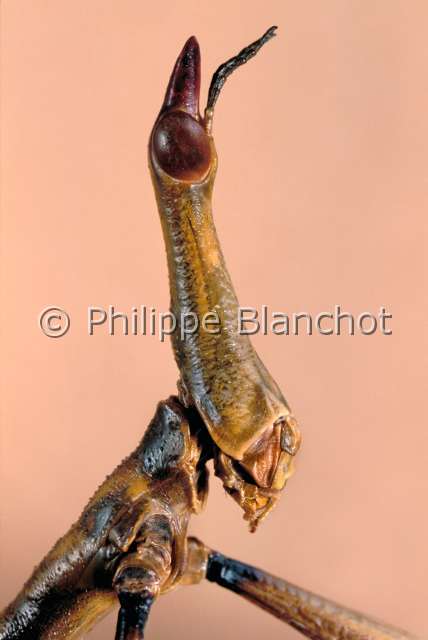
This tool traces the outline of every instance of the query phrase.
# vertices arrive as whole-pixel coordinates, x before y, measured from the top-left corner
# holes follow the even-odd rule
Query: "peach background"
[[[241,303],[286,311],[329,311],[336,303],[353,312],[376,311],[383,303],[393,314],[393,336],[349,337],[256,337],[256,345],[300,418],[305,441],[296,473],[279,507],[254,537],[248,534],[238,509],[213,479],[207,512],[193,521],[191,530],[216,549],[261,566],[296,583],[418,633],[428,634],[426,599],[428,519],[428,433],[426,427],[426,245],[428,105],[427,2],[414,0],[247,1],[146,3],[135,0],[4,0],[2,4],[3,116],[2,271],[1,604],[9,602],[42,555],[68,527],[104,476],[137,444],[158,400],[174,392],[177,375],[169,343],[160,344],[155,337],[107,337],[105,329],[88,338],[85,327],[87,305],[114,306],[126,311],[142,303],[166,311],[168,295],[164,249],[146,161],[146,143],[174,61],[186,38],[194,32],[202,45],[204,97],[214,68],[273,24],[280,25],[278,37],[229,81],[216,108],[215,133],[220,163],[214,200],[218,230]],[[298,638],[298,633],[211,583],[166,595],[154,608],[146,637],[206,638]],[[36,325],[39,312],[50,303],[65,307],[73,320],[67,337],[48,340]],[[92,639],[113,638],[114,614],[91,634]]]

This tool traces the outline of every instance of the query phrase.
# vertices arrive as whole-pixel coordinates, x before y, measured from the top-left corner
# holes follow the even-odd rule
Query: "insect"
[[[206,330],[201,322],[196,331],[187,334],[180,329],[172,334],[175,357],[180,373],[180,398],[185,406],[196,407],[217,447],[215,451],[215,467],[227,490],[241,506],[252,531],[273,507],[293,470],[293,461],[300,445],[300,433],[295,419],[279,388],[253,348],[248,336],[240,332],[238,318],[239,304],[222,254],[213,220],[211,200],[217,165],[217,159],[212,132],[214,107],[220,91],[228,75],[257,52],[274,35],[276,27],[272,27],[258,40],[219,68],[212,80],[204,116],[199,114],[200,56],[198,42],[192,37],[187,41],[175,65],[160,112],[150,137],[149,160],[167,252],[172,313],[178,320],[193,311],[200,319],[211,315],[218,319],[217,331]]]
[[[185,569],[187,550],[187,524],[192,513],[198,513],[204,504],[207,492],[207,477],[202,426],[196,416],[192,415],[192,426],[188,420],[187,413],[175,397],[158,404],[157,410],[140,444],[103,483],[89,502],[78,520],[56,544],[36,569],[21,591],[0,617],[0,640],[26,640],[79,637],[117,603],[117,596],[124,598],[135,592],[152,599],[176,585]]]
[[[103,482],[83,511],[79,519],[44,558],[12,603],[0,614],[0,640],[69,640],[79,638],[113,607],[120,604],[115,640],[142,640],[150,609],[158,596],[178,586],[196,584],[205,578],[241,595],[294,627],[313,640],[377,640],[410,639],[409,635],[376,622],[243,563],[227,558],[187,535],[189,518],[203,509],[208,493],[207,462],[213,458],[216,472],[225,487],[243,509],[252,531],[270,511],[293,470],[293,459],[300,445],[300,431],[280,390],[260,360],[247,337],[239,333],[236,322],[237,299],[223,258],[212,219],[211,197],[217,162],[212,133],[214,105],[228,75],[252,56],[273,36],[274,27],[219,68],[213,78],[203,119],[199,113],[200,53],[196,39],[189,38],[175,65],[161,110],[154,126],[149,142],[149,159],[166,244],[170,278],[171,307],[177,318],[185,317],[187,311],[218,314],[220,331],[215,334],[200,328],[194,333],[184,333],[184,341],[173,336],[173,348],[180,373],[179,395],[160,402],[140,444]]]
[[[411,640],[412,636],[404,631],[397,629],[310,592],[255,567],[227,557],[209,549],[198,540],[192,537],[189,541],[189,571],[192,570],[195,584],[205,578],[241,596],[290,625],[312,640]]]

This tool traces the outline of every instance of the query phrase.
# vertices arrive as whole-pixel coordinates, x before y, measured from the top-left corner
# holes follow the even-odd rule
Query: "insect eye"
[[[207,175],[211,162],[211,151],[209,139],[203,127],[191,115],[179,110],[165,114],[160,120],[155,127],[152,138],[152,153],[157,163],[163,171],[175,179],[184,181],[199,182]]]

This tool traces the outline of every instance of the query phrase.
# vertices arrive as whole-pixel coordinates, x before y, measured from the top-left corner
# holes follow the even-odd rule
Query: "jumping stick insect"
[[[174,355],[180,372],[179,394],[161,402],[138,448],[116,468],[95,493],[78,520],[45,557],[13,601],[0,615],[0,640],[46,640],[79,638],[119,602],[116,640],[142,640],[150,608],[158,596],[179,585],[196,584],[205,578],[237,593],[315,640],[374,640],[411,639],[409,634],[384,625],[212,550],[186,533],[191,514],[201,512],[208,494],[207,460],[213,459],[216,472],[228,493],[239,503],[252,532],[273,507],[293,470],[293,461],[301,442],[297,423],[279,389],[253,349],[248,337],[240,334],[237,325],[237,299],[223,259],[212,218],[211,197],[217,162],[212,133],[212,123],[215,103],[228,74],[252,57],[276,33],[273,26],[259,39],[222,65],[213,76],[204,117],[199,114],[200,58],[198,42],[192,37],[187,41],[175,65],[160,112],[149,140],[149,161],[167,250],[172,310],[179,319],[187,311],[217,314],[220,330],[212,333],[202,328],[180,340],[173,334]]]
[[[246,62],[276,31],[272,27],[263,37],[220,67],[214,76],[209,90],[208,103],[203,119],[199,112],[200,66],[199,46],[194,36],[187,41],[175,65],[161,110],[150,137],[149,160],[167,251],[172,312],[179,322],[189,312],[194,312],[201,319],[212,313],[218,320],[217,331],[208,331],[200,322],[196,331],[186,334],[180,325],[172,335],[175,357],[180,372],[179,395],[184,406],[194,406],[202,418],[215,445],[215,468],[226,489],[239,503],[253,530],[272,508],[287,480],[293,472],[293,459],[300,445],[300,435],[296,421],[280,390],[253,348],[248,336],[239,331],[238,320],[239,304],[220,247],[213,220],[211,199],[217,164],[217,158],[212,135],[212,124],[215,102],[228,75],[238,66]]]

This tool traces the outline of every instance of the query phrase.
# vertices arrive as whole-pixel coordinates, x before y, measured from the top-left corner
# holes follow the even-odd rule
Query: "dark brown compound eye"
[[[194,182],[201,181],[206,175],[209,169],[211,161],[211,150],[208,137],[204,129],[193,117],[182,111],[177,110],[164,115],[157,124],[153,132],[152,143],[152,152],[157,163],[163,171],[175,179]]]

